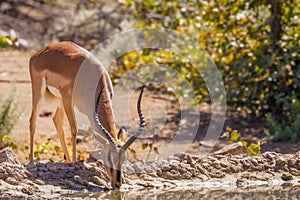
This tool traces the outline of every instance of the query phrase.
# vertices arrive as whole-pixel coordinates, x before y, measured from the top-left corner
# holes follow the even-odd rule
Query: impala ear
[[[123,141],[127,139],[128,133],[127,128],[125,126],[121,126],[119,131],[117,135],[118,140],[119,140]]]

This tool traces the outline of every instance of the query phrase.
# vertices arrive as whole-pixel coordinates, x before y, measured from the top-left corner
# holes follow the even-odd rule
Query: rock
[[[276,164],[279,166],[283,166],[282,167],[286,165],[287,163],[286,159],[282,157],[280,157],[276,160]]]
[[[0,179],[4,179],[10,176],[8,175],[10,174],[5,173],[0,173]]]
[[[296,169],[292,168],[290,168],[289,171],[290,174],[296,176],[300,176],[300,171]]]
[[[291,174],[287,173],[283,173],[281,177],[282,180],[287,181],[293,180],[293,176]]]
[[[297,160],[293,158],[289,159],[288,160],[288,166],[291,167],[295,167],[297,162]]]
[[[177,170],[179,168],[178,164],[170,164],[169,167],[174,170]],[[169,169],[170,170],[165,170],[167,171],[171,170]]]
[[[123,167],[123,172],[127,174],[131,174],[135,172],[135,169],[131,166],[127,164],[127,165]]]
[[[102,186],[108,187],[108,185],[106,181],[102,179],[97,176],[93,176],[92,178],[92,182],[97,185]]]
[[[134,163],[132,167],[133,167],[135,173],[144,173],[145,171],[144,172],[143,166],[141,162],[138,162]]]
[[[241,154],[243,151],[243,145],[241,141],[228,145],[221,149],[214,152],[212,155],[225,155],[229,154],[234,155]]]
[[[167,179],[172,179],[170,180],[174,179],[177,179],[179,175],[180,174],[174,174],[170,172],[165,172],[163,175],[163,177]]]
[[[22,192],[29,195],[33,195],[35,191],[35,188],[32,186],[25,186],[27,187],[23,187],[21,190],[21,192]]]
[[[11,177],[9,177],[5,179],[5,183],[6,182],[12,185],[17,185],[18,183],[19,182],[15,179]]]
[[[192,166],[194,166],[195,162],[193,159],[192,157],[191,159],[191,156],[187,154],[186,157],[187,163],[191,165]]]
[[[88,186],[88,181],[85,180],[80,177],[81,176],[75,175],[74,178],[75,182],[85,186]]]
[[[216,171],[217,172],[213,172],[209,173],[209,176],[212,178],[221,178],[225,177],[225,173]]]
[[[252,157],[251,162],[254,166],[258,166],[259,163],[258,162],[254,157],[253,159]]]
[[[172,169],[169,165],[164,165],[163,164],[162,169],[163,172],[170,171]]]
[[[274,160],[277,156],[278,158],[278,154],[274,152],[266,152],[263,154],[261,155],[264,156],[264,157],[269,159],[272,160]]]
[[[10,147],[7,147],[0,151],[0,163],[6,162],[14,164],[21,164],[20,162],[13,151]]]
[[[161,169],[157,169],[156,172],[157,176],[159,177],[163,176],[161,175],[163,174]]]
[[[75,183],[69,180],[64,180],[64,182],[63,182],[66,187],[70,188],[74,188],[75,184]]]
[[[219,162],[217,161],[214,162],[210,165],[216,169],[221,169],[222,168]]]
[[[181,161],[185,160],[186,154],[185,152],[181,152],[181,153],[174,154],[174,157],[180,161]]]
[[[210,168],[210,164],[208,163],[203,163],[201,164],[203,168],[204,167],[206,169]]]
[[[45,183],[41,180],[37,179],[33,181],[35,184],[40,185],[45,185]]]
[[[192,173],[188,171],[186,171],[183,175],[184,178],[187,179],[191,179],[192,175]]]

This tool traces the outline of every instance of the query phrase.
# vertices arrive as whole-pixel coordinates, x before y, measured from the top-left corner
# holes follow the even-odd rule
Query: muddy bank
[[[299,189],[300,181],[300,152],[293,154],[282,154],[271,152],[267,152],[258,156],[236,155],[218,155],[205,157],[193,156],[186,154],[178,154],[170,157],[166,160],[147,162],[125,163],[123,167],[125,182],[120,191],[129,191],[132,189],[166,189],[171,190],[190,187],[191,188],[219,188],[234,187],[239,188],[254,185],[281,185],[288,184]],[[35,199],[62,198],[83,197],[104,196],[108,194],[103,192],[109,189],[109,179],[102,162],[52,163],[48,162],[24,165],[20,163],[14,152],[9,148],[5,148],[0,153],[0,198],[31,198]],[[111,195],[119,195],[114,193],[108,193]]]

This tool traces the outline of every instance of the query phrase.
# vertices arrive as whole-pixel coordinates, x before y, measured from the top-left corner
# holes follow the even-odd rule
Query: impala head
[[[105,129],[101,123],[98,117],[98,112],[99,100],[103,90],[100,91],[98,98],[96,102],[94,114],[94,120],[98,128],[103,134],[103,135],[108,143],[108,149],[105,149],[106,153],[107,170],[110,175],[111,181],[111,185],[113,189],[118,189],[121,187],[122,183],[122,173],[121,168],[123,163],[125,159],[125,153],[126,151],[130,146],[139,136],[143,131],[145,124],[145,120],[142,111],[141,106],[141,102],[144,86],[143,86],[140,93],[137,103],[137,109],[140,121],[140,125],[138,129],[133,136],[130,137],[122,146],[117,144],[117,143],[112,136],[112,134]],[[122,134],[121,134],[124,130],[123,126],[119,132],[117,140],[118,139],[119,140]]]

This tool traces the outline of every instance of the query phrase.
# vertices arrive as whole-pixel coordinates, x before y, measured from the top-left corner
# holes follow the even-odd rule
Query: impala
[[[79,111],[86,115],[90,122],[90,131],[101,144],[108,166],[107,170],[110,175],[112,189],[119,188],[122,184],[122,179],[121,166],[124,162],[125,152],[143,131],[145,124],[144,117],[141,108],[141,100],[144,86],[142,88],[137,103],[137,108],[140,120],[140,125],[136,133],[129,138],[124,145],[121,145],[121,134],[115,132],[115,123],[112,108],[111,100],[113,93],[113,89],[110,77],[101,62],[89,52],[83,48],[71,42],[58,42],[60,43],[49,44],[32,55],[29,61],[29,68],[32,86],[32,111],[30,119],[30,153],[29,160],[33,163],[33,146],[38,110],[41,100],[43,96],[52,96],[59,102],[55,113],[53,119],[67,163],[71,161],[66,145],[63,127],[64,117],[66,115],[70,126],[72,147],[72,161],[76,161],[76,146],[77,126],[74,111],[74,106],[78,107]],[[86,88],[90,86],[88,78],[95,76],[96,73],[98,80],[95,87],[91,90]],[[81,86],[74,88],[75,82]],[[86,74],[80,77],[80,73]]]

